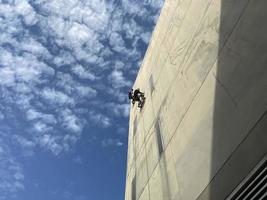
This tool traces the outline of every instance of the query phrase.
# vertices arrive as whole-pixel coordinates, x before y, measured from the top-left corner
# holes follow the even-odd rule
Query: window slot
[[[132,181],[132,200],[136,200],[136,177],[135,175]]]
[[[161,130],[159,122],[159,119],[158,119],[155,124],[155,128],[157,140],[157,144],[158,148],[159,156],[161,156],[163,152],[164,151],[163,146],[161,135]]]

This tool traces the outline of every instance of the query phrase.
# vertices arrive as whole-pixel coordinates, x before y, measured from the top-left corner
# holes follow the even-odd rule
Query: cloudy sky
[[[124,195],[124,186],[126,166],[129,103],[127,99],[127,91],[132,85],[141,63],[162,5],[164,0],[0,0],[0,200],[122,200]]]

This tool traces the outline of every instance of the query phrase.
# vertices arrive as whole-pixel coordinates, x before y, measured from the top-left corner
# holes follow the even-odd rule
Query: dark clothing
[[[134,95],[134,99],[139,99],[140,90],[138,89],[137,88],[134,92],[133,97]]]
[[[133,99],[133,95],[132,92],[128,92],[128,96],[129,100]]]
[[[144,93],[141,92],[140,89],[133,90],[132,88],[132,90],[128,92],[128,97],[131,101],[132,99],[132,104],[134,105],[136,101],[139,102],[138,105],[139,108],[141,108],[144,102],[145,96],[144,98]]]
[[[140,101],[140,97],[141,97],[143,93],[139,91],[141,90],[137,89],[134,91],[133,98],[135,101]]]

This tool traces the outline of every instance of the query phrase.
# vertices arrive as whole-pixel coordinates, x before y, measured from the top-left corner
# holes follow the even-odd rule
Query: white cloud
[[[37,83],[41,81],[40,80],[42,74],[47,75],[53,75],[53,69],[49,67],[45,64],[42,62],[38,61],[38,60],[34,55],[26,53],[22,56],[16,56],[6,50],[0,49],[1,54],[0,55],[0,65],[2,65],[2,68],[0,68],[0,74],[1,81],[0,85],[13,86],[14,86],[15,82]]]
[[[23,40],[18,44],[16,44],[20,46],[20,50],[23,51],[29,52],[37,57],[51,58],[51,56],[49,52],[46,47],[45,47],[39,42],[32,38],[23,38]],[[13,41],[16,43],[17,43],[17,41]]]
[[[46,148],[50,150],[56,155],[57,155],[62,152],[63,148],[59,143],[58,145],[58,138],[56,136],[48,135],[50,134],[45,134],[40,137],[39,142],[41,146]]]
[[[110,74],[109,78],[111,81],[114,88],[129,87],[131,86],[131,82],[126,79],[125,78],[122,71],[116,70],[115,70]]]
[[[83,97],[88,97],[86,98],[95,97],[97,95],[97,91],[89,87],[83,86],[78,86],[74,89],[76,89],[78,94]]]
[[[40,121],[37,122],[33,124],[35,125],[33,126],[35,131],[37,131],[37,134],[39,132],[40,133],[44,133],[49,131],[53,128],[48,125]]]
[[[110,103],[108,104],[107,105],[107,109],[111,111],[115,116],[119,117],[123,117],[128,118],[129,116],[130,109],[130,105],[129,103],[125,104],[121,103],[121,104]]]
[[[60,51],[60,53],[56,56],[55,56],[53,60],[54,64],[58,67],[60,67],[64,65],[70,65],[76,62],[75,61],[75,60],[71,53],[67,51]]]
[[[66,92],[66,95],[73,96],[74,99],[77,100],[83,100],[84,98],[89,99],[87,98],[92,98],[97,96],[97,91],[88,85],[82,84],[74,80],[71,75],[62,73],[58,73],[58,78],[59,80],[57,84],[60,87]]]
[[[118,101],[117,103],[120,104],[122,104],[126,102],[129,102],[128,97],[128,96],[124,94],[126,93],[121,90],[119,89],[121,88],[115,88],[111,87],[109,88],[108,88],[106,92]],[[107,103],[107,106],[111,105],[109,104],[111,103]]]
[[[110,42],[110,44],[115,51],[120,52],[126,51],[124,50],[125,48],[125,43],[121,35],[116,32],[112,32],[109,38]]]
[[[123,143],[118,139],[112,139],[108,138],[110,139],[105,139],[101,141],[101,146],[104,147],[118,147],[123,146]]]
[[[134,38],[137,34],[139,38],[139,36],[142,32],[142,27],[138,26],[138,24],[134,21],[136,20],[130,19],[129,19],[128,23],[123,24],[122,26],[123,30],[125,30],[126,33],[128,38],[134,39]]]
[[[1,85],[10,86],[14,85],[15,81],[15,75],[14,70],[13,72],[10,68],[6,67],[4,67],[0,69],[0,78],[1,82],[0,83]]]
[[[25,148],[31,148],[35,146],[35,143],[34,142],[27,139],[19,135],[14,135],[13,139],[17,142],[22,146]]]
[[[0,139],[0,200],[12,199],[17,197],[18,192],[22,191],[25,189],[24,182],[24,174],[22,166],[19,163],[11,152],[9,147],[5,142],[3,139],[3,134],[5,133],[0,133],[1,138]]]
[[[160,0],[145,0],[139,3],[138,3],[134,0],[122,0],[122,5],[124,10],[130,14],[136,15],[145,18],[149,17],[149,13],[147,9],[149,8],[145,8],[145,6],[149,6],[153,9],[158,10],[162,7],[164,1]]]
[[[55,118],[52,114],[48,114],[36,111],[37,110],[29,109],[26,113],[27,119],[30,120],[34,120],[38,119],[43,121],[44,122],[49,124],[53,124],[56,123],[56,119]]]
[[[28,84],[26,84],[22,82],[23,83],[16,83],[15,88],[15,90],[19,93],[24,94],[28,94],[32,92],[32,89],[30,85]]]
[[[117,70],[121,70],[121,69],[129,67],[130,66],[126,66],[123,62],[119,61],[116,61],[115,64],[114,68]]]
[[[82,25],[78,23],[73,23],[73,24],[70,28],[67,33],[67,38],[68,36],[69,41],[77,43],[79,45],[80,45],[87,42],[87,41],[92,38],[89,37],[93,37],[93,39],[95,35],[94,34],[86,25]]]
[[[151,37],[151,33],[149,32],[145,32],[147,33],[142,33],[141,35],[141,39],[146,43],[148,44]]]
[[[36,23],[37,21],[36,13],[35,12],[31,5],[25,0],[19,0],[21,1],[16,1],[18,2],[16,6],[16,10],[19,15],[23,16],[23,20],[25,24],[30,25],[32,25]]]
[[[75,104],[74,99],[70,97],[64,93],[60,91],[58,91],[54,89],[49,88],[44,88],[40,94],[42,98],[43,97],[47,102],[51,104],[66,105],[71,105]]]
[[[90,117],[89,115],[90,118],[94,123],[95,124],[101,127],[106,128],[110,126],[111,126],[111,122],[110,118],[109,118],[106,116],[100,113],[96,113],[92,111],[90,113]]]
[[[115,105],[115,109],[117,109],[120,110],[117,112],[120,112],[122,116],[127,117],[129,116],[130,109],[130,105],[128,104],[124,104],[120,105],[116,108],[116,107]]]
[[[88,70],[86,70],[83,66],[79,65],[76,65],[72,67],[72,72],[78,76],[79,76],[79,78],[83,79],[87,79],[93,81],[96,79],[96,76]]]
[[[62,112],[63,126],[64,127],[65,127],[70,130],[76,133],[81,133],[83,126],[80,121],[71,111],[72,110],[66,110]]]
[[[64,147],[65,152],[68,152],[72,146],[73,145],[79,140],[79,135],[77,134],[66,134],[63,138],[61,144],[62,142],[63,149]]]

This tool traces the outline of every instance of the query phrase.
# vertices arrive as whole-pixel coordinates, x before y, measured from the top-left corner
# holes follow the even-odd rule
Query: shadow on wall
[[[221,13],[219,47],[217,70],[214,70],[213,75],[216,80],[216,87],[214,112],[212,154],[211,170],[212,182],[204,192],[212,200],[216,200],[225,199],[236,187],[263,158],[266,154],[267,150],[267,48],[267,0],[221,0]]]

